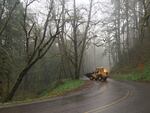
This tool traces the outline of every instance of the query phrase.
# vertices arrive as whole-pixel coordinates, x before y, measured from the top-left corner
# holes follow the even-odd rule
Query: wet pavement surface
[[[150,83],[127,82],[121,82],[108,79],[108,81],[106,82],[90,81],[92,82],[92,86],[91,87],[73,94],[61,97],[60,98],[44,102],[35,103],[26,105],[22,105],[13,107],[2,108],[0,109],[0,113],[150,113]]]

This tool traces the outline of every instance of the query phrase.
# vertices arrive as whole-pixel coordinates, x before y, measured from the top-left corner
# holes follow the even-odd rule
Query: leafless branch
[[[9,12],[8,16],[3,26],[2,25],[2,29],[0,31],[0,37],[2,35],[6,27],[7,26],[10,19],[15,9],[20,2],[18,1],[20,0],[17,0],[12,8]]]

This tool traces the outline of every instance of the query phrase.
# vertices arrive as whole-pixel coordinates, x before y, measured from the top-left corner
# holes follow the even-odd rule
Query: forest
[[[0,102],[7,102],[13,100],[22,100],[29,98],[37,97],[48,89],[52,89],[64,79],[79,80],[87,71],[86,69],[89,65],[94,66],[86,63],[94,58],[91,56],[88,57],[88,53],[93,54],[89,49],[94,46],[94,48],[103,48],[103,57],[107,57],[109,63],[109,67],[112,72],[121,73],[127,73],[132,70],[138,68],[142,68],[150,64],[150,0],[87,0],[80,4],[78,0],[45,0],[42,4],[40,0],[0,0]],[[101,59],[103,58],[99,57],[97,58]]]

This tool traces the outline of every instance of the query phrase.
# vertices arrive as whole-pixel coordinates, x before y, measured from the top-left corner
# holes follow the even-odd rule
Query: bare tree
[[[79,10],[76,6],[76,0],[74,0],[73,5],[73,14],[72,27],[73,31],[72,32],[73,36],[71,36],[73,37],[69,36],[71,40],[73,43],[73,54],[70,59],[71,59],[71,61],[74,67],[74,77],[75,79],[79,79],[80,75],[81,68],[83,61],[84,53],[89,40],[87,36],[89,30],[89,26],[91,21],[92,8],[93,4],[93,0],[90,0],[90,6],[88,12],[88,17],[86,18],[87,20],[86,22],[81,20],[82,21],[79,21],[80,15],[77,15],[77,10]],[[80,25],[85,25],[85,31],[84,29],[83,33],[79,34],[80,30],[79,26],[82,26]],[[79,36],[80,34],[81,36],[81,37]]]
[[[93,0],[90,0],[90,4],[89,11],[88,18],[86,26],[84,33],[82,42],[82,46],[80,55],[80,59],[79,63],[78,72],[80,75],[80,72],[83,60],[84,53],[87,45],[86,46],[88,38],[87,36],[89,29],[89,27],[91,19],[92,12]],[[78,78],[79,78],[79,77],[78,76]]]
[[[36,0],[32,0],[32,1],[26,3],[25,9],[24,18],[23,28],[25,32],[25,37],[26,41],[25,46],[26,48],[27,62],[26,66],[24,67],[18,76],[18,77],[15,83],[7,97],[5,98],[4,102],[11,101],[14,95],[21,83],[23,79],[26,75],[29,70],[41,59],[44,57],[44,56],[48,51],[51,47],[55,40],[58,36],[60,32],[60,20],[61,14],[60,14],[58,19],[55,18],[53,14],[54,2],[54,0],[50,0],[49,3],[50,4],[49,7],[48,13],[45,21],[44,26],[41,32],[42,35],[34,35],[33,37],[33,32],[36,27],[36,23],[37,25],[38,23],[33,22],[29,29],[29,27],[27,27],[26,22],[27,9],[29,5],[35,1]],[[55,31],[53,30],[52,29],[50,25],[53,25],[53,28],[55,24]],[[29,53],[29,48],[35,47]],[[34,46],[33,46],[29,43],[31,43],[31,41]]]
[[[6,18],[5,22],[1,28],[0,31],[0,36],[1,36],[8,24],[9,20],[10,20],[13,13],[18,4],[20,3],[19,0],[16,0],[16,1],[12,8],[9,10],[8,15]],[[6,2],[6,0],[3,0],[2,11],[1,9],[0,16],[0,23],[1,23],[3,15],[5,14]]]

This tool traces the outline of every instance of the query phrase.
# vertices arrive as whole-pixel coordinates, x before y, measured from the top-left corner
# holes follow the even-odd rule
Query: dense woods
[[[61,82],[64,79],[79,79],[86,72],[82,71],[87,67],[86,63],[88,60],[86,56],[91,46],[104,48],[103,56],[108,57],[110,67],[114,69],[124,67],[129,65],[136,66],[141,63],[147,62],[150,55],[149,51],[150,45],[149,40],[150,32],[150,0],[110,0],[106,1],[92,0],[87,1],[84,5],[77,4],[76,0],[69,1],[63,0],[48,0],[43,4],[44,10],[43,12],[38,12],[38,8],[34,10],[33,6],[40,2],[37,0],[0,0],[0,101],[6,102],[12,100],[21,100],[28,97],[33,98],[38,97],[41,93],[47,89],[51,89]]]
[[[106,31],[107,32],[109,36],[108,45],[107,44],[108,49],[107,50],[111,57],[112,64],[114,64],[114,68],[119,68],[117,67],[124,69],[124,67],[135,67],[135,68],[139,65],[143,65],[147,63],[149,61],[148,57],[150,56],[149,49],[150,45],[149,40],[150,33],[148,32],[150,31],[149,20],[150,14],[149,16],[150,6],[150,1],[148,0],[130,0],[132,1],[126,0],[113,0],[111,1],[114,6],[114,11],[112,12],[111,19],[109,19],[109,20]]]

